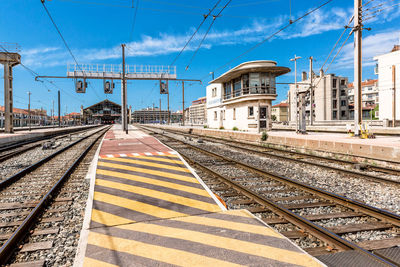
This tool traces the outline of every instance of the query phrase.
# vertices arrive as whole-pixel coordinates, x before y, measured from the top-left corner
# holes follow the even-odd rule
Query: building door
[[[260,131],[268,129],[267,128],[267,107],[260,107],[259,114],[259,125]]]

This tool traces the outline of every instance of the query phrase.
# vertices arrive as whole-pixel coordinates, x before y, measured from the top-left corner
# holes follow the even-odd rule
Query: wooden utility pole
[[[392,123],[392,127],[395,127],[396,119],[396,66],[394,65],[392,65],[392,74],[393,90],[392,107],[392,112],[393,116],[391,117],[393,118]]]
[[[359,137],[359,126],[362,122],[362,90],[361,86],[362,76],[362,17],[361,10],[362,0],[354,0],[354,26],[353,30],[354,34],[354,111],[355,135]]]
[[[182,81],[182,124],[184,127],[185,123],[185,110],[184,95],[184,81]]]
[[[32,92],[28,91],[28,119],[29,127],[29,131],[31,131],[31,118],[30,103],[30,97],[31,93]]]
[[[313,58],[311,55],[309,59],[310,61],[310,75],[309,73],[310,79],[310,125],[313,125],[313,123],[314,117],[313,119],[314,113],[314,95],[313,78]]]
[[[121,83],[122,81],[121,91],[121,95],[122,99],[121,104],[121,112],[122,126],[124,132],[125,130],[126,134],[128,134],[127,115],[127,93],[126,84],[125,65],[125,44],[121,44],[122,50],[122,76]]]
[[[61,109],[60,94],[60,90],[58,90],[58,126],[61,127]]]
[[[161,103],[161,97],[159,100],[159,123],[162,124],[162,118]]]

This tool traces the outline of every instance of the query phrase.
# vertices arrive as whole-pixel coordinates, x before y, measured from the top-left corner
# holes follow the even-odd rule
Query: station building
[[[93,105],[83,109],[83,117],[82,119],[84,124],[95,124],[99,123],[102,124],[111,124],[121,122],[121,105],[115,103],[107,99]]]
[[[275,78],[291,71],[286,67],[279,67],[275,61],[265,60],[258,61],[253,61],[245,62],[228,71],[212,81],[207,87],[207,121],[208,127],[213,128],[236,129],[245,131],[258,132],[270,130],[272,126],[271,113],[272,101],[277,98]]]

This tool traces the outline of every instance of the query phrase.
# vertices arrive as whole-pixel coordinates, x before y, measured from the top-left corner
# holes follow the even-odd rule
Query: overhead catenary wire
[[[379,13],[385,10],[389,9],[393,7],[398,6],[400,5],[400,3],[398,3],[381,9],[379,9],[375,11],[368,13],[363,16],[363,21],[365,21],[373,18],[377,16],[378,15],[373,15]]]
[[[84,76],[85,76],[85,74],[83,70],[76,59],[70,48],[62,34],[54,20],[51,15],[45,4],[45,0],[41,0],[42,5],[51,21],[59,35],[68,51],[79,69],[81,70]]]
[[[231,63],[247,54],[260,46],[277,35],[278,34],[297,22],[311,14],[328,4],[335,0],[329,0],[312,9],[296,19],[292,21],[291,21],[287,24],[279,29],[275,32],[264,39],[244,52],[234,58],[230,60],[226,63],[220,66],[213,70],[213,72],[214,72],[225,67]],[[209,76],[207,75],[200,80],[202,80],[207,77]]]
[[[197,48],[193,54],[190,60],[189,61],[188,65],[186,66],[185,70],[188,70],[189,67],[200,48],[205,39],[213,25],[216,19],[217,18],[218,18],[223,11],[229,4],[232,1],[230,0],[225,4],[225,5],[219,12],[216,16],[213,15],[213,19],[207,30],[199,44]]]
[[[327,57],[324,62],[320,68],[322,70],[325,65],[333,52],[337,46],[344,34],[347,30],[351,22],[353,21],[354,17],[355,16],[352,16],[349,21],[347,25],[345,26],[343,31],[333,47]]]
[[[178,54],[174,59],[170,65],[168,66],[172,66],[176,61],[182,53],[186,48],[187,46],[196,34],[200,28],[204,23],[205,21],[216,7],[217,7],[221,0],[218,0],[216,4],[214,5],[212,9],[209,10],[208,14],[203,16],[203,20],[202,21],[196,29],[195,31],[188,40]]]
[[[136,22],[137,13],[139,5],[139,0],[136,0],[136,5],[133,17],[132,27],[131,28],[130,35],[129,39],[131,40],[133,39],[133,35]],[[134,8],[134,1],[132,1],[132,8]]]
[[[78,98],[68,93],[64,90],[58,86],[52,81],[46,79],[42,80],[37,79],[36,81],[41,82],[45,88],[49,91],[50,90],[44,83],[44,82],[48,82],[49,83],[56,88],[69,96],[78,100],[82,103],[84,103],[84,100]],[[20,65],[26,70],[35,78],[41,75],[21,62],[18,64]],[[0,44],[0,47],[4,52],[9,53],[10,53],[5,47]],[[9,58],[10,56],[6,54]]]
[[[367,8],[362,10],[363,13],[367,11],[372,11],[382,6],[383,6],[388,3],[395,1],[398,1],[396,0],[388,0],[388,1],[381,3],[378,4],[374,6],[368,7]]]

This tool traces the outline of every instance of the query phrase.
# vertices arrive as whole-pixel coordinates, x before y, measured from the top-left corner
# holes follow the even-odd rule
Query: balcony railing
[[[246,95],[275,95],[276,93],[276,88],[270,87],[265,87],[261,86],[259,87],[251,87],[243,88],[240,90],[233,91],[233,92],[228,94],[224,94],[223,99],[225,100],[234,98]]]

